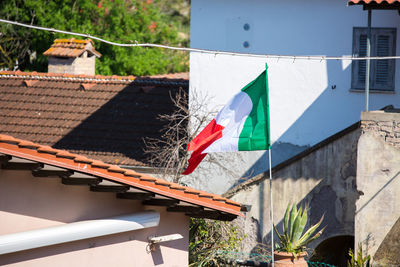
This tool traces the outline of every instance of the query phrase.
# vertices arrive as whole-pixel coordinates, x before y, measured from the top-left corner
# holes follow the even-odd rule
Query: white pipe
[[[159,212],[151,211],[137,213],[105,219],[91,220],[71,223],[63,225],[17,233],[2,235],[0,237],[0,255],[3,254],[19,251],[46,246],[84,239],[141,229],[158,226],[160,218]]]

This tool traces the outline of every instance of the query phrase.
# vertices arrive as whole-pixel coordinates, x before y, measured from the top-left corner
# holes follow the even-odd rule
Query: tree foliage
[[[178,46],[187,44],[189,36],[178,32],[186,29],[184,15],[177,13],[168,13],[161,11],[167,7],[162,4],[163,0],[40,0],[3,0],[0,12],[0,18],[46,27],[75,32],[85,33],[121,43],[153,43]],[[186,71],[188,67],[188,57],[186,53],[156,48],[122,47],[109,45],[94,40],[96,49],[102,54],[96,65],[96,73],[104,75],[148,75],[172,72]],[[14,69],[42,71],[47,71],[47,58],[41,54],[47,50],[56,38],[70,38],[74,36],[24,28],[0,22],[0,69]],[[177,2],[184,2],[187,0],[180,0]]]
[[[201,219],[191,218],[189,236],[189,266],[220,266],[224,265],[224,259],[219,252],[223,251],[227,251],[231,252],[235,251],[239,251],[242,238],[240,235],[239,230],[232,222],[227,222],[205,219]]]

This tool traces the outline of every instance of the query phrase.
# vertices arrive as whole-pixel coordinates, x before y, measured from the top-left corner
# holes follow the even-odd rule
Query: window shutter
[[[358,84],[363,87],[365,87],[366,67],[366,60],[360,60],[358,66]],[[367,35],[363,34],[362,33],[359,37],[359,51],[358,56],[361,57],[366,57],[367,55]]]
[[[394,91],[395,60],[371,60],[371,66],[370,89],[373,90]],[[378,56],[382,57],[387,56],[395,56],[396,40],[396,28],[371,28],[371,56]],[[367,28],[355,27],[353,30],[353,56],[364,57],[367,55]],[[364,90],[365,88],[366,66],[366,60],[360,60],[352,62],[352,88]]]
[[[395,64],[394,60],[376,60],[374,63],[374,78],[372,84],[373,89],[378,90],[394,90],[394,70]],[[382,57],[395,55],[394,47],[395,38],[394,40],[395,31],[392,29],[377,29],[375,36],[375,54]]]
[[[367,32],[365,28],[354,27],[353,30],[353,56],[360,57],[365,57],[367,53]],[[366,60],[357,60],[352,62],[352,79],[351,88],[356,89],[365,89],[365,82]]]

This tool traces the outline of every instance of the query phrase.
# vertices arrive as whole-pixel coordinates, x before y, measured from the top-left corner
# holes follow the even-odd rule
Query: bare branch
[[[179,183],[182,177],[181,173],[183,172],[187,164],[190,154],[187,150],[187,145],[211,120],[216,115],[216,111],[209,111],[208,106],[212,98],[206,95],[203,96],[191,91],[191,102],[189,107],[189,97],[185,90],[180,90],[174,95],[170,95],[172,101],[175,107],[174,113],[168,114],[162,114],[158,116],[159,120],[166,122],[165,127],[160,131],[162,132],[161,139],[147,138],[145,140],[146,147],[145,152],[149,157],[150,164],[155,167],[159,167],[163,169],[162,175],[164,179],[172,180],[174,182]],[[216,153],[212,153],[205,158],[203,164],[209,164],[210,167],[202,171],[207,175],[207,171],[210,170],[210,175],[213,175],[217,169],[231,176],[236,178],[238,174],[227,161],[227,156]],[[237,154],[235,159],[240,160]]]

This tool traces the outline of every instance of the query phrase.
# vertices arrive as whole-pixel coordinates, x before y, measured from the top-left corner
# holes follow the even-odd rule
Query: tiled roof
[[[29,140],[60,149],[64,149],[112,164],[136,166],[146,166],[146,156],[143,152],[145,137],[160,138],[160,130],[166,123],[158,119],[158,115],[171,113],[175,108],[171,98],[182,89],[188,90],[188,80],[145,77],[123,76],[96,76],[26,72],[0,71],[0,133],[11,135],[20,138]]]
[[[94,48],[92,40],[89,39],[85,40],[77,40],[72,38],[70,39],[56,39],[50,48],[43,53],[46,56],[70,57],[78,57],[86,51],[98,57],[101,57],[101,54],[97,51]]]
[[[164,74],[158,75],[154,75],[150,76],[153,78],[160,78],[177,79],[182,79],[189,80],[189,72],[183,72],[181,73]]]
[[[400,0],[351,0],[347,2],[349,5],[364,4],[368,4],[385,5],[400,4]]]
[[[172,183],[130,170],[121,168],[119,166],[107,164],[100,161],[87,158],[83,156],[45,146],[25,140],[18,139],[11,136],[0,134],[0,154],[32,161],[69,170],[71,174],[75,172],[81,173],[127,186],[126,190],[132,188],[146,192],[150,192],[169,199],[174,199],[180,202],[209,209],[214,212],[212,217],[217,219],[226,218],[226,215],[235,215],[227,218],[233,219],[237,216],[242,216],[241,209],[241,204],[220,196]],[[187,212],[187,215],[194,216],[203,214],[207,217],[208,212],[201,210],[199,214]],[[7,166],[3,159],[1,167]],[[191,209],[186,206],[179,206],[182,208]],[[215,211],[217,211],[217,217],[215,217]]]

